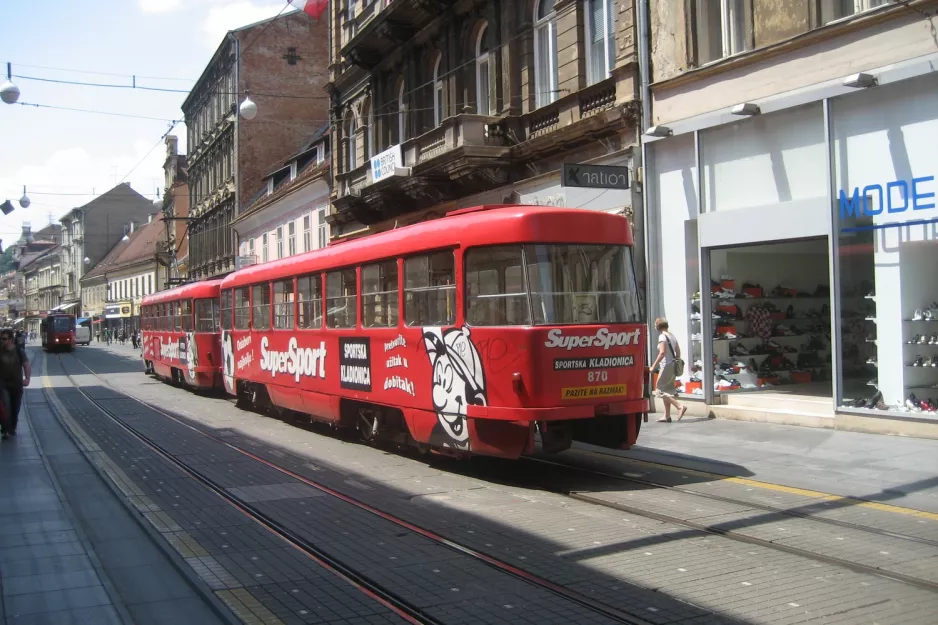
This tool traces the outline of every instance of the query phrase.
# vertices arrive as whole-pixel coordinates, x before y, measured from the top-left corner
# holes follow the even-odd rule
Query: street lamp
[[[84,264],[86,265],[90,264],[91,260],[90,258],[86,256],[83,260]]]
[[[0,99],[7,104],[15,104],[18,100],[20,96],[20,89],[12,81],[12,68],[11,63],[7,62],[7,79],[0,87]]]
[[[257,114],[257,106],[254,101],[250,97],[249,89],[246,93],[246,97],[239,107],[239,111],[242,117],[247,120],[251,120],[255,118]]]
[[[23,196],[19,199],[19,203],[22,208],[28,208],[31,202],[29,198],[26,193],[26,187],[24,184],[23,191]]]

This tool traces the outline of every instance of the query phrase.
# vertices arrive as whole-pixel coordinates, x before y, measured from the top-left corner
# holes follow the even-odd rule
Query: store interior
[[[830,274],[827,238],[815,238],[709,250],[711,300],[712,336],[702,337],[702,313],[699,292],[691,296],[691,357],[688,362],[691,373],[683,392],[698,396],[703,394],[703,340],[713,341],[714,390],[717,394],[751,392],[783,392],[819,398],[833,398],[830,310]],[[875,300],[869,297],[872,291],[872,268],[859,263],[842,274],[848,285],[843,296],[843,339],[844,395],[865,396],[875,383],[875,337]]]

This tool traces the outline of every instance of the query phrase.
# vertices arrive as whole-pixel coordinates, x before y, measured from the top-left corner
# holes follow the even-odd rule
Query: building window
[[[701,65],[745,51],[748,47],[748,42],[744,0],[695,0],[696,15],[697,63]]]
[[[248,239],[247,246],[247,254],[253,259],[255,252],[255,239],[252,237]]]
[[[362,113],[361,117],[366,125],[363,132],[364,144],[364,152],[365,158],[369,158],[376,153],[375,144],[373,109],[370,98],[365,101],[362,107]]]
[[[488,28],[486,23],[480,29],[475,48],[476,65],[477,101],[477,112],[482,115],[491,115],[490,86],[490,71],[492,64],[490,61],[491,55],[488,40]]]
[[[288,255],[292,257],[297,254],[296,245],[295,221],[288,222]]]
[[[357,125],[355,115],[350,112],[346,122],[346,145],[347,171],[353,171],[357,166]]]
[[[399,85],[397,97],[397,111],[398,143],[403,143],[406,138],[406,116],[405,85],[403,80],[401,80]]]
[[[269,259],[268,248],[268,234],[264,233],[262,236],[262,262],[266,263]]]
[[[445,117],[444,108],[444,87],[440,71],[442,63],[442,54],[439,52],[433,67],[433,100],[434,122],[434,127],[438,127]]]
[[[614,0],[588,0],[587,31],[588,82],[590,86],[609,77],[615,62],[615,35],[613,9],[614,5]]]
[[[283,226],[279,226],[276,231],[277,255],[278,259],[284,258],[283,235]]]
[[[311,215],[308,214],[303,217],[303,228],[304,250],[306,252],[312,251],[311,226]]]
[[[555,0],[539,0],[535,14],[535,75],[536,103],[538,107],[547,105],[557,100],[558,81],[556,13],[554,9]]]
[[[326,220],[326,209],[324,208],[317,211],[318,227],[318,249],[322,249],[327,246],[329,237],[328,224]]]
[[[887,4],[887,0],[820,0],[820,11],[821,25]]]

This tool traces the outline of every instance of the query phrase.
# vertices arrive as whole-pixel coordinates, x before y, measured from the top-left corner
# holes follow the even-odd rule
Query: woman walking
[[[658,355],[649,370],[655,371],[660,365],[660,369],[655,387],[655,395],[661,398],[664,405],[664,417],[657,421],[662,422],[671,422],[670,412],[672,405],[678,412],[677,420],[680,421],[686,412],[687,407],[683,405],[675,398],[676,362],[680,357],[681,351],[677,339],[668,331],[669,325],[667,319],[659,317],[655,321],[655,327],[659,331],[658,346]]]

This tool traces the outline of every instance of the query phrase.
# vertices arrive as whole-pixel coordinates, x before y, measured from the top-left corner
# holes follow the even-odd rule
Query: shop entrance
[[[703,342],[711,343],[714,396],[723,398],[718,403],[734,403],[726,397],[733,394],[756,394],[798,396],[817,399],[827,412],[833,405],[833,367],[831,343],[831,298],[828,238],[819,237],[707,249],[710,283],[709,299],[691,301],[691,317],[697,328],[692,335],[691,385],[706,383]],[[850,383],[865,388],[862,366],[859,373]],[[867,359],[862,340],[854,359],[860,361]],[[704,323],[704,313],[709,316],[709,323]]]

